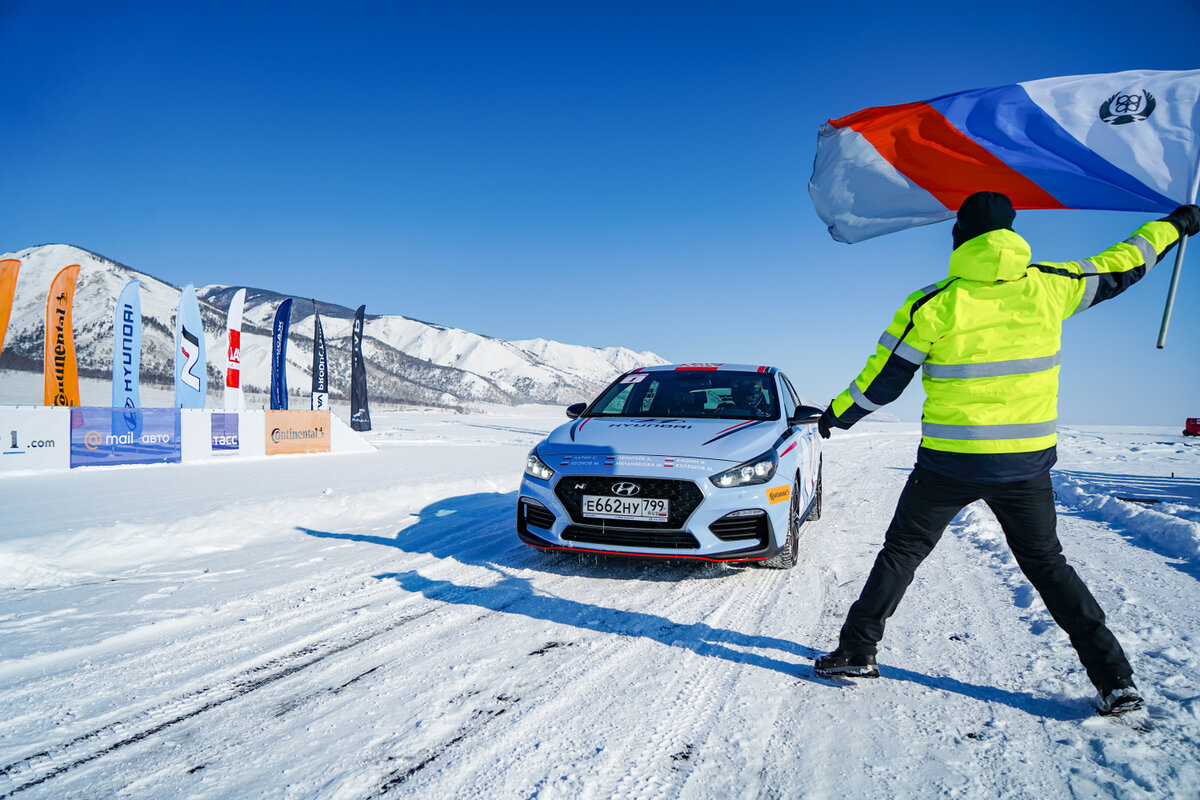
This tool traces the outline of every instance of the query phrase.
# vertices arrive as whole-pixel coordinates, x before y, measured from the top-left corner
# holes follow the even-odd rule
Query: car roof
[[[735,364],[713,362],[709,363],[693,363],[671,364],[642,367],[631,370],[626,374],[672,371],[731,371],[744,372],[775,373],[779,371],[776,367],[761,365]]]

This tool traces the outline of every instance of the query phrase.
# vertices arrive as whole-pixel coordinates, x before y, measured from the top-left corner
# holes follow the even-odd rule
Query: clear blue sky
[[[1037,78],[1138,68],[1181,69],[1200,67],[1200,5],[1195,0],[971,3],[495,2],[74,2],[0,0],[0,46],[5,55],[0,128],[0,253],[44,243],[73,243],[173,283],[248,285],[411,317],[509,339],[543,337],[572,343],[649,349],[675,361],[710,360],[779,364],[804,393],[824,403],[854,378],[904,295],[945,275],[950,239],[948,222],[849,246],[832,241],[813,210],[806,188],[821,122],[859,109]],[[1065,333],[1060,418],[1063,423],[1181,424],[1200,413],[1200,247],[1196,244],[1187,260],[1166,350],[1154,346],[1172,264],[1165,263],[1129,293],[1070,322]],[[1015,224],[1042,261],[1085,257],[1124,237],[1147,217],[1108,212],[1021,212]],[[920,387],[887,409],[908,420],[919,419]]]

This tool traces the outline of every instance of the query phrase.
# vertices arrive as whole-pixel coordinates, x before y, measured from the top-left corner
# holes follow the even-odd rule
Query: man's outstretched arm
[[[818,427],[822,436],[828,438],[831,427],[847,429],[869,413],[899,397],[928,355],[932,343],[921,338],[916,329],[914,318],[922,306],[954,282],[957,278],[947,278],[911,294],[895,315],[891,323],[880,338],[873,355],[869,358],[865,367],[848,387],[832,401],[818,422]]]

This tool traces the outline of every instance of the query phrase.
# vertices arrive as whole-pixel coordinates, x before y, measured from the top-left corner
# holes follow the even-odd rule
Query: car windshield
[[[676,370],[628,374],[609,387],[585,412],[585,416],[708,418],[739,420],[762,419],[778,419],[779,404],[772,375],[757,372]]]

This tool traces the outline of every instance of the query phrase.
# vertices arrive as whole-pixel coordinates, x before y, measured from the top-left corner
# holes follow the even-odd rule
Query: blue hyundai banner
[[[214,412],[211,416],[211,448],[214,453],[237,453],[240,447],[239,440],[239,417],[237,413],[228,413]]]
[[[270,398],[270,409],[275,410],[286,410],[288,406],[286,375],[286,351],[292,299],[290,298],[281,303],[274,318],[272,341],[272,360]]]
[[[71,452],[70,467],[132,464],[179,463],[181,458],[180,412],[175,409],[117,409],[106,407],[83,407],[72,410]]]
[[[119,297],[115,308],[114,329],[112,404],[114,409],[135,409],[141,406],[139,393],[142,322],[140,306],[139,281],[131,280],[126,284]],[[141,420],[135,416],[128,421],[136,422]]]

